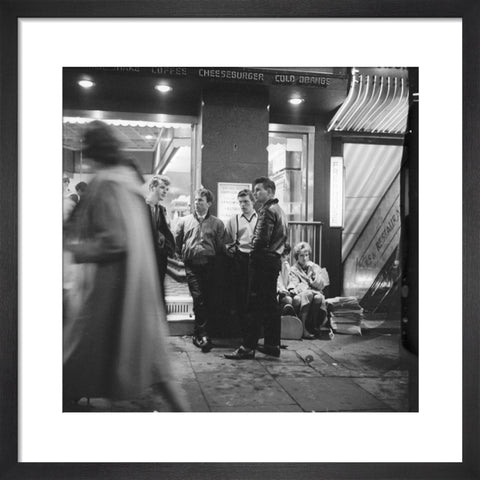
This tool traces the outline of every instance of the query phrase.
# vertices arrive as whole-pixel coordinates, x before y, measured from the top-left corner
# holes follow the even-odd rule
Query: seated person
[[[278,299],[280,306],[281,315],[297,316],[292,304],[293,304],[293,294],[289,291],[290,281],[289,276],[290,270],[289,257],[291,250],[290,244],[286,243],[284,251],[281,257],[281,270],[277,282],[277,287]]]
[[[329,280],[327,271],[314,263],[310,260],[312,250],[309,244],[305,242],[300,242],[294,248],[294,256],[296,263],[291,267],[289,275],[289,290],[294,294],[293,305],[298,313],[303,325],[303,338],[307,339],[311,339],[316,336],[308,331],[306,325],[310,315],[313,330],[319,332],[327,316],[325,297],[322,290],[329,284]]]

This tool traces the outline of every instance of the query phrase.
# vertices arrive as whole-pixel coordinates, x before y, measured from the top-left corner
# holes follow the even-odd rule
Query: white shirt
[[[250,253],[252,249],[251,240],[252,242],[253,235],[258,218],[257,212],[254,210],[248,218],[245,214],[238,214],[233,216],[227,221],[226,228],[233,242],[238,241],[239,250],[244,253]],[[238,226],[238,233],[237,230],[237,224]]]

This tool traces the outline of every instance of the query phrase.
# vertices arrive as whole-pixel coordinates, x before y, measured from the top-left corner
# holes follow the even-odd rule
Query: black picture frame
[[[299,1],[213,0],[194,1],[182,0],[104,0],[68,1],[0,0],[0,213],[0,478],[5,479],[187,479],[335,479],[480,479],[479,352],[480,337],[478,320],[480,256],[477,252],[480,241],[480,162],[477,158],[480,147],[480,136],[476,130],[480,120],[479,83],[480,63],[480,3],[476,0],[306,0]],[[17,18],[109,17],[295,17],[299,18],[370,17],[428,18],[454,17],[463,18],[463,311],[463,462],[457,463],[94,463],[18,463],[17,374],[18,256],[17,252],[18,236],[17,108],[18,104]],[[448,228],[448,213],[439,229]],[[448,82],[444,76],[446,96],[444,101],[448,102]],[[443,72],[448,76],[457,72]],[[449,388],[445,378],[445,389]]]

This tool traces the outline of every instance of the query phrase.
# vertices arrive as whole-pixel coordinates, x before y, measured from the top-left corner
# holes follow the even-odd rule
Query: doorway
[[[313,170],[314,138],[315,128],[309,126],[269,124],[268,161],[268,175],[276,183],[276,196],[289,221],[313,221]]]

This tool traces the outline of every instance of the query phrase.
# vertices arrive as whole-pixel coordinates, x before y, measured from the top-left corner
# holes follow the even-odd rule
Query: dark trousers
[[[161,292],[164,298],[165,294],[165,278],[167,270],[168,261],[168,257],[165,251],[157,251],[156,253],[156,257],[159,277]]]
[[[248,308],[246,333],[244,337],[243,345],[248,348],[255,348],[259,340],[262,324],[264,329],[264,339],[266,345],[275,346],[280,346],[281,320],[279,307],[277,299],[277,281],[281,266],[281,260],[280,256],[274,255],[264,255],[252,257],[250,264],[251,282],[251,288]]]
[[[186,277],[190,293],[193,299],[193,308],[195,316],[194,335],[199,337],[204,336],[208,336],[208,321],[214,314],[212,305],[213,297],[214,269],[214,261],[209,261],[208,263],[199,265],[189,262],[185,264]]]
[[[246,334],[247,321],[246,317],[249,298],[249,289],[250,277],[249,254],[237,251],[234,256],[232,264],[233,296],[234,307],[237,315],[241,331],[243,338]]]

